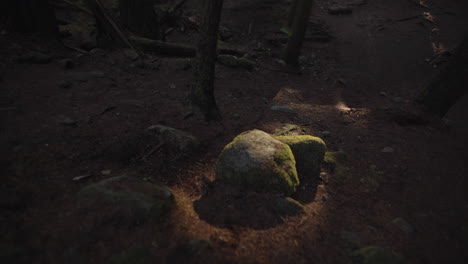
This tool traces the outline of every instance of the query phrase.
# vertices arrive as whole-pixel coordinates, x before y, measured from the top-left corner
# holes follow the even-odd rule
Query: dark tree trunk
[[[422,93],[418,99],[426,108],[428,111],[444,116],[455,102],[460,98],[461,98],[468,89],[468,35],[466,35],[460,46],[456,50],[452,56],[452,58],[448,64],[440,73],[436,80],[429,85]]]
[[[21,32],[31,32],[40,33],[49,36],[58,36],[58,28],[54,10],[50,4],[50,0],[3,0],[1,5],[2,9],[0,12],[1,16],[0,22],[5,26],[10,29]]]
[[[312,4],[312,0],[298,0],[295,9],[294,22],[292,23],[291,34],[289,38],[288,43],[284,51],[283,50],[282,58],[287,64],[295,66],[298,65],[298,60],[302,46],[306,31],[311,9]]]
[[[162,37],[160,26],[160,22],[158,17],[154,9],[155,0],[119,0],[120,10],[120,18],[123,25],[133,32],[144,37],[154,39],[161,39]]]
[[[223,2],[222,0],[204,0],[203,9],[203,14],[205,14],[199,30],[200,34],[197,49],[197,53],[193,73],[193,80],[189,97],[190,104],[192,113],[196,115],[200,114],[207,120],[218,119],[219,115],[214,96],[214,81],[217,43],[218,37],[218,32],[220,21]]]
[[[287,21],[287,25],[286,26],[290,31],[293,25],[294,19],[296,15],[297,11],[297,8],[298,0],[292,0],[290,8],[288,15]]]

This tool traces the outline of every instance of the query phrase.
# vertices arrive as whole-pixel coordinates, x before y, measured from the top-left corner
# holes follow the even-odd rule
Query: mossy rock
[[[147,131],[154,133],[155,135],[159,137],[159,141],[162,142],[182,152],[189,152],[195,150],[200,144],[197,138],[190,134],[186,132],[173,128],[161,125],[154,125],[147,128]]]
[[[388,250],[380,247],[374,246],[369,246],[357,250],[351,253],[352,263],[355,264],[402,264],[406,262],[403,257]]]
[[[107,263],[110,264],[150,264],[152,263],[151,258],[151,253],[149,249],[145,247],[141,246],[135,246],[126,250],[115,256],[111,257]]]
[[[101,217],[103,222],[107,222],[132,226],[138,225],[150,220],[156,221],[161,220],[166,213],[174,206],[174,197],[170,189],[164,186],[161,186],[146,182],[137,178],[125,176],[118,176],[87,186],[80,191],[77,196],[78,200],[86,210],[97,213]]]
[[[304,208],[302,204],[299,202],[289,197],[285,197],[283,198],[279,198],[275,201],[274,205],[274,209],[279,215],[283,215],[287,216],[296,215],[304,212]]]
[[[321,167],[324,157],[326,149],[326,145],[322,139],[308,135],[292,135],[290,136],[277,136],[276,139],[288,145],[291,149],[293,153],[297,163],[297,169],[301,175],[309,175],[314,177],[318,177],[320,172]]]
[[[293,154],[289,146],[277,140],[270,135],[260,130],[252,130],[243,133],[238,136],[224,148],[218,159],[216,166],[216,178],[230,184],[240,185],[250,189],[259,190],[280,192],[288,195],[294,193],[299,183],[296,168],[296,162]]]

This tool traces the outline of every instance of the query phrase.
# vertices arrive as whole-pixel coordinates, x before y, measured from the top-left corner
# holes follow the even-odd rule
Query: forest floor
[[[400,0],[337,0],[333,2],[352,5],[352,14],[330,15],[326,10],[333,3],[325,0],[315,0],[299,72],[289,71],[277,60],[283,45],[279,31],[284,19],[288,5],[286,1],[260,0],[225,0],[222,23],[232,36],[225,41],[244,48],[256,65],[252,71],[216,64],[216,98],[222,117],[222,122],[207,122],[184,118],[184,100],[192,75],[182,59],[148,54],[135,62],[121,49],[98,49],[84,55],[33,37],[2,32],[0,39],[0,111],[1,235],[1,249],[9,248],[16,263],[100,263],[131,246],[142,245],[150,249],[153,263],[350,263],[350,251],[361,246],[376,245],[403,255],[409,263],[468,263],[468,157],[468,96],[463,97],[443,119],[423,112],[414,100],[445,64],[440,51],[456,48],[468,28],[468,3],[463,0],[436,0],[422,1]],[[299,133],[322,137],[330,151],[343,151],[347,157],[341,174],[324,172],[319,183],[304,187],[292,197],[304,204],[305,213],[289,217],[280,217],[263,209],[253,192],[232,194],[230,188],[214,185],[216,160],[223,147],[240,133],[254,128],[273,133],[289,124],[300,126]],[[133,229],[105,227],[82,230],[85,217],[76,211],[76,192],[90,183],[123,173],[170,186],[179,202],[162,228],[145,223]],[[185,156],[167,147],[156,148],[144,161],[140,158],[159,143],[147,135],[146,128],[157,123],[191,133],[203,143],[203,149]],[[19,63],[17,58],[32,50],[49,54],[54,60],[46,64]],[[211,240],[211,247],[191,255],[180,249],[197,237]],[[171,41],[193,41],[193,30],[180,31],[176,29],[167,39]],[[63,64],[66,58],[71,59],[76,67],[66,70]],[[284,112],[272,110],[273,105],[289,107]],[[74,176],[92,175],[82,181],[73,181]],[[329,34],[331,39],[317,37],[317,32]]]

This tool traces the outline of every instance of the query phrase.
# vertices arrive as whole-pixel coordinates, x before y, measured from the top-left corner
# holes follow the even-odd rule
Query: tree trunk
[[[21,32],[34,32],[49,36],[58,36],[58,28],[54,10],[50,4],[50,0],[2,0],[2,6],[0,22],[8,28]]]
[[[207,120],[218,119],[219,115],[214,96],[214,82],[216,55],[216,51],[218,36],[218,32],[220,21],[223,2],[222,0],[204,0],[203,5],[203,10],[205,15],[199,29],[200,34],[197,49],[197,53],[193,73],[193,84],[192,82],[189,98],[192,114],[196,115],[200,114]]]
[[[428,111],[444,116],[455,102],[460,98],[461,98],[468,89],[468,35],[466,35],[460,46],[455,51],[450,62],[448,64],[440,73],[436,80],[429,85],[422,93],[417,100],[424,105]]]
[[[297,66],[300,53],[305,35],[310,14],[312,4],[312,0],[298,0],[295,14],[294,17],[294,21],[292,24],[291,34],[289,38],[288,43],[282,55],[282,59],[289,65]]]
[[[131,31],[140,35],[147,38],[160,40],[162,37],[160,26],[160,22],[158,17],[154,9],[155,0],[119,0],[120,13],[120,17],[121,23],[125,26]]]
[[[296,15],[297,11],[297,8],[298,0],[292,0],[290,8],[288,15],[287,21],[287,25],[286,26],[290,31],[293,25],[294,19]]]

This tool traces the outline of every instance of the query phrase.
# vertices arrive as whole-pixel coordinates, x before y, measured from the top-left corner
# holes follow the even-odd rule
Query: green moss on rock
[[[218,159],[216,167],[216,178],[231,184],[244,186],[248,188],[257,190],[276,191],[288,194],[294,193],[299,183],[296,168],[296,161],[290,148],[285,144],[275,139],[265,132],[258,130],[253,130],[242,133],[224,148]]]
[[[326,145],[322,139],[308,135],[292,135],[288,136],[277,136],[276,139],[288,145],[291,149],[293,153],[297,163],[297,168],[299,172],[303,175],[309,175],[314,177],[318,177],[320,172],[321,167],[324,157],[326,149]]]

